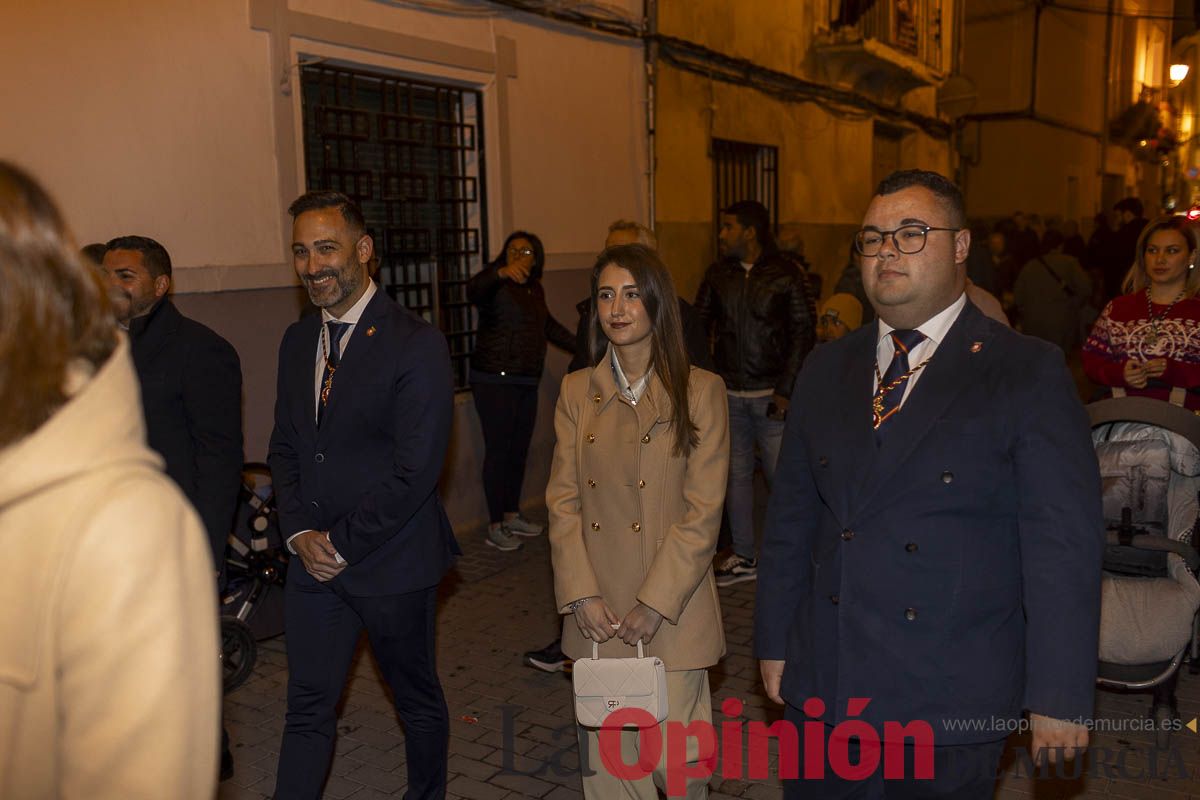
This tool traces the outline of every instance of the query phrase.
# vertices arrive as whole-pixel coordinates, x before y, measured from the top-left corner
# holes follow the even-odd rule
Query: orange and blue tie
[[[928,337],[917,330],[893,330],[890,334],[894,347],[894,355],[877,389],[877,394],[910,370],[909,352]],[[901,384],[882,395],[881,422],[875,430],[876,443],[881,443],[883,430],[888,420],[898,412],[906,389],[905,384]]]

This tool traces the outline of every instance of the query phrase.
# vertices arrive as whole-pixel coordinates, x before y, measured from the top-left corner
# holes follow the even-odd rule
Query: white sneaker
[[[495,548],[504,552],[511,552],[519,549],[524,545],[522,543],[505,531],[504,526],[496,528],[488,528],[486,535],[486,540],[487,544]]]
[[[535,537],[539,535],[543,532],[543,526],[525,519],[522,517],[518,516],[512,519],[504,521],[502,524],[503,529],[511,535],[527,537]]]

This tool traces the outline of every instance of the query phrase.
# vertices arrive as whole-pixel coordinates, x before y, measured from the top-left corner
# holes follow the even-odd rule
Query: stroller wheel
[[[224,616],[220,618],[222,647],[221,657],[223,670],[224,693],[230,693],[244,683],[251,676],[256,661],[257,649],[255,638],[247,625],[237,618]]]

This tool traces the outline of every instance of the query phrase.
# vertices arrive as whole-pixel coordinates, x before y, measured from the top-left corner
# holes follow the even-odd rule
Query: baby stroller
[[[283,590],[288,562],[288,554],[280,533],[270,472],[266,464],[250,462],[244,465],[242,486],[234,527],[229,537],[225,564],[227,581],[221,600],[222,660],[225,692],[231,692],[246,681],[252,673],[257,657],[257,641],[279,636],[283,631]]]
[[[1193,672],[1200,663],[1197,611],[1200,607],[1200,585],[1196,577],[1200,556],[1195,546],[1200,508],[1200,418],[1180,405],[1147,398],[1117,397],[1088,405],[1094,443],[1101,470],[1107,541],[1103,571],[1098,684],[1131,691],[1153,690],[1154,698],[1150,714],[1155,724],[1157,747],[1168,747],[1171,729],[1179,724],[1175,693],[1179,667],[1186,657],[1191,660]]]

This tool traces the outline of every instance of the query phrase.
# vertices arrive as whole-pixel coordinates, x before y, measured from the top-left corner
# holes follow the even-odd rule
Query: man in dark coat
[[[180,314],[168,296],[172,274],[170,255],[159,242],[144,236],[123,236],[107,242],[102,258],[116,314],[129,331],[132,355],[140,384],[148,444],[163,457],[167,474],[175,481],[198,512],[208,533],[219,586],[223,584],[225,550],[240,490],[243,453],[240,362],[236,351],[226,340],[207,327]],[[233,774],[232,758],[224,736],[221,775],[224,780]]]
[[[785,717],[800,726],[808,715],[825,722],[826,753],[851,750],[849,764],[881,764],[860,783],[826,765],[823,780],[788,781],[784,797],[990,797],[1005,739],[1021,710],[1028,711],[1034,750],[1064,748],[1068,757],[1087,743],[1087,728],[1065,721],[1091,718],[1097,661],[1103,526],[1099,475],[1086,417],[1059,349],[988,319],[965,296],[969,238],[958,187],[938,174],[909,169],[881,182],[858,235],[865,287],[879,317],[876,323],[814,350],[797,382],[767,514],[756,605],[756,650],[767,695],[786,706]],[[878,751],[846,741],[855,726],[837,727],[853,716],[905,751],[905,784],[885,779]],[[933,779],[913,785],[913,759],[933,765]]]
[[[361,631],[365,629],[406,731],[407,797],[416,800],[446,796],[449,718],[435,663],[435,612],[437,587],[459,550],[436,488],[449,441],[453,404],[453,379],[447,342],[440,331],[378,290],[367,272],[374,250],[360,208],[337,192],[310,192],[291,204],[294,268],[321,314],[308,315],[288,328],[280,345],[276,410],[268,457],[277,493],[281,529],[299,560],[288,570],[285,611],[288,669],[287,711],[274,793],[282,800],[315,800],[320,797],[333,754],[338,704]]]
[[[718,563],[715,573],[719,587],[755,579],[757,566],[753,487],[756,445],[760,452],[763,475],[771,485],[792,387],[804,359],[815,343],[816,320],[804,275],[794,262],[780,255],[773,239],[767,209],[756,201],[740,201],[721,211],[719,238],[722,258],[708,268],[693,305],[713,343],[713,363],[726,385],[729,405],[730,459],[726,504],[732,535],[732,552]]]

